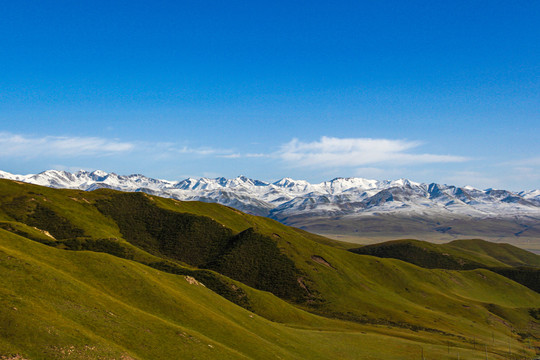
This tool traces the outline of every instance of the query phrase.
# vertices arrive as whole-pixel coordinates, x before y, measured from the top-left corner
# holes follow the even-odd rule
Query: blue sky
[[[233,177],[241,174],[266,181],[288,176],[316,182],[339,177],[355,176],[380,179],[409,178],[416,181],[518,190],[540,188],[540,1],[272,1],[53,1],[5,2],[0,27],[0,170],[16,173],[33,173],[49,169],[100,169],[124,174],[137,173],[174,180],[190,176]]]

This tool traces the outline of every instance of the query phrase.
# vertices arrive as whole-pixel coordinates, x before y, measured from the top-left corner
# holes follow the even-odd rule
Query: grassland
[[[397,258],[427,268],[440,268],[460,270],[479,268],[527,266],[540,267],[540,256],[508,244],[493,243],[479,239],[463,240],[457,240],[444,244],[436,244],[424,241],[408,239],[404,240],[398,240],[369,245],[349,250],[356,253],[388,258]]]
[[[334,218],[311,216],[307,217],[303,216],[289,217],[286,223],[291,226],[299,227],[308,231],[328,237],[361,245],[406,238],[421,239],[437,243],[445,243],[454,240],[480,238],[494,242],[508,243],[533,252],[540,254],[540,220],[532,218],[486,219],[472,219],[468,217],[458,216],[452,218],[420,216],[401,216],[389,214],[376,214],[378,215],[357,217],[351,216],[343,216]]]
[[[358,248],[353,248],[349,251],[359,254],[371,255],[379,257],[399,259],[425,268],[438,269],[468,270],[472,269],[485,268],[502,275],[540,293],[540,256],[508,244],[493,243],[479,239],[457,240],[444,244],[437,244],[416,240],[398,240],[369,245]]]
[[[106,190],[91,192],[52,189],[0,180],[0,224],[1,318],[0,355],[19,354],[31,359],[91,358],[144,359],[166,358],[343,359],[421,359],[422,350],[428,359],[456,359],[458,351],[462,359],[484,359],[486,349],[491,360],[509,358],[509,349],[514,358],[534,356],[540,335],[540,294],[486,269],[462,271],[424,268],[398,260],[355,254],[346,250],[346,245],[263,218],[248,215],[220,205],[178,201],[141,194],[127,194]]]

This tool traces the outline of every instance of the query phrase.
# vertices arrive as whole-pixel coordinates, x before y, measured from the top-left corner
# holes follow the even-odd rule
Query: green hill
[[[531,357],[540,335],[540,295],[511,280],[485,269],[458,271],[427,269],[398,260],[359,255],[346,251],[342,244],[286,226],[272,220],[248,215],[224,206],[159,198],[140,193],[124,193],[108,190],[91,192],[52,189],[0,180],[0,225],[3,320],[0,354],[21,354],[30,358],[63,358],[68,353],[75,358],[190,358],[196,354],[197,358],[329,358],[418,359],[423,348],[429,358],[455,358],[458,350],[462,358],[483,359],[486,345],[491,358],[505,358],[509,344],[512,353]]]
[[[387,258],[396,258],[427,268],[440,268],[460,270],[480,268],[525,266],[540,267],[540,256],[508,244],[494,243],[478,239],[471,240],[457,240],[444,244],[438,244],[417,240],[397,240],[374,244],[352,249],[349,251],[359,254],[370,255]]]
[[[464,252],[474,253],[495,259],[509,266],[527,266],[540,267],[540,255],[535,254],[512,245],[504,243],[494,243],[478,239],[474,239],[470,240],[454,240],[445,245],[448,248],[458,249]]]
[[[425,268],[436,269],[468,270],[482,268],[489,269],[524,285],[535,291],[540,293],[540,256],[508,244],[494,243],[478,239],[458,240],[443,244],[437,244],[416,240],[398,240],[385,242],[352,249],[350,251],[359,254],[370,255],[385,258],[399,259]]]

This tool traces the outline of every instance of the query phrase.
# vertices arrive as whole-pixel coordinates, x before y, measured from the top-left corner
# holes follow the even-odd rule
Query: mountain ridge
[[[481,190],[470,186],[461,187],[434,183],[419,183],[407,179],[389,180],[373,180],[361,178],[338,178],[315,184],[286,177],[274,182],[268,182],[241,176],[231,179],[223,178],[191,178],[175,181],[150,178],[140,174],[124,175],[96,170],[91,172],[82,170],[74,173],[56,170],[48,170],[38,174],[18,175],[0,171],[0,178],[8,179],[56,188],[66,188],[90,191],[102,188],[133,192],[139,192],[186,201],[216,202],[255,215],[264,216],[314,232],[329,234],[336,233],[352,224],[353,229],[359,221],[377,224],[378,218],[392,216],[408,219],[423,218],[426,233],[437,234],[450,234],[454,231],[459,235],[458,227],[448,223],[459,218],[467,223],[503,220],[507,223],[506,229],[498,230],[503,236],[516,237],[536,234],[536,226],[540,221],[540,190],[532,190],[515,192],[506,190],[492,189]],[[414,224],[406,223],[399,232],[413,234]],[[374,225],[381,234],[386,230],[379,225]],[[479,236],[468,230],[471,234],[464,232],[460,235]],[[437,225],[428,224],[426,218]],[[346,226],[339,225],[342,220]],[[474,228],[475,223],[467,227]]]

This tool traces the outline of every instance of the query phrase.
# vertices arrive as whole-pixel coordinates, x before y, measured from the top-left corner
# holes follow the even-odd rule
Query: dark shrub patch
[[[282,298],[297,301],[303,301],[308,294],[300,285],[297,280],[301,275],[293,261],[281,253],[275,240],[249,229],[236,235],[229,229],[208,217],[176,212],[157,207],[143,193],[122,193],[114,195],[111,199],[97,201],[97,207],[102,213],[112,218],[117,223],[124,238],[134,245],[157,256],[167,259],[180,261],[196,267],[211,269],[258,289],[268,291]],[[222,288],[218,291],[218,285],[206,285],[224,296],[226,289]],[[196,279],[206,284],[200,273]]]
[[[106,215],[114,219],[126,240],[136,246],[155,255],[181,261],[200,268],[214,259],[223,251],[232,235],[232,231],[224,227],[220,224],[207,217],[175,212],[159,208],[150,202],[143,193],[129,193],[125,194],[119,194],[110,199],[97,201],[98,209]]]
[[[257,233],[250,228],[233,237],[225,253],[214,262],[210,263],[209,267],[223,274],[256,288],[271,292],[280,297],[293,300],[300,301],[306,297],[307,293],[298,283],[299,272],[293,261],[281,253],[274,240],[266,236]]]

